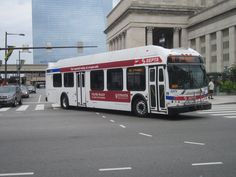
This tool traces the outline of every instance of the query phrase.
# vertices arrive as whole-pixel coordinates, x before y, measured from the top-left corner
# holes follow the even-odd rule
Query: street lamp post
[[[19,49],[19,58],[17,71],[18,73],[17,72],[18,80],[18,84],[19,86],[21,82],[20,81],[20,71],[21,65],[21,61],[20,57],[21,59],[20,53],[21,55],[21,51]]]
[[[5,32],[5,48],[7,48],[8,47],[7,42],[7,37],[8,35],[12,35],[25,36],[25,34],[19,33],[20,34],[16,33],[11,33]],[[7,81],[7,59],[5,59],[5,84]],[[9,51],[5,50],[5,58],[7,56],[7,52]]]
[[[21,82],[20,72],[22,65],[24,65],[25,60],[21,60],[21,53],[32,53],[29,51],[21,51],[19,50],[18,66],[17,70],[18,82],[19,86],[21,83]]]

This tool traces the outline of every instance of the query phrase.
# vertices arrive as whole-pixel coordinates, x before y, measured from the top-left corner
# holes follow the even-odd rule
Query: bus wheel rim
[[[63,107],[67,107],[66,98],[63,98],[62,102],[63,106]]]
[[[138,114],[142,115],[145,114],[146,110],[146,106],[144,102],[143,101],[139,101],[141,102],[138,102],[136,106],[136,111],[137,109]]]

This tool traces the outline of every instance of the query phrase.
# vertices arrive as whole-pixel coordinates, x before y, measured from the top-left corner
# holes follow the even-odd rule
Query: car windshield
[[[0,87],[0,93],[10,93],[15,91],[15,87]]]
[[[207,86],[207,78],[205,69],[203,65],[201,64],[195,64],[197,65],[189,64],[170,64],[168,65],[169,79],[169,85],[170,89],[195,89],[205,87]]]
[[[21,90],[22,90],[26,91],[27,89],[27,87],[25,86],[21,86]]]

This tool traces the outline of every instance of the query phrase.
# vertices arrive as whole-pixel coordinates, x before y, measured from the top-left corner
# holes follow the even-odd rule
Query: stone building
[[[107,17],[107,27],[105,31],[107,38],[107,47],[109,51],[147,45],[159,45],[167,48],[186,47],[190,47],[195,49],[205,57],[206,66],[208,72],[222,72],[226,68],[236,63],[235,34],[236,18],[236,0],[152,0],[121,0],[117,6],[113,9]]]

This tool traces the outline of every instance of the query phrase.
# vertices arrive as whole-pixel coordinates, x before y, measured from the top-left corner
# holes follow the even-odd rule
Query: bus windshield
[[[169,85],[170,89],[195,89],[205,87],[207,86],[207,78],[205,69],[203,65],[204,64],[178,64],[170,63],[172,64],[168,64],[169,81]]]

